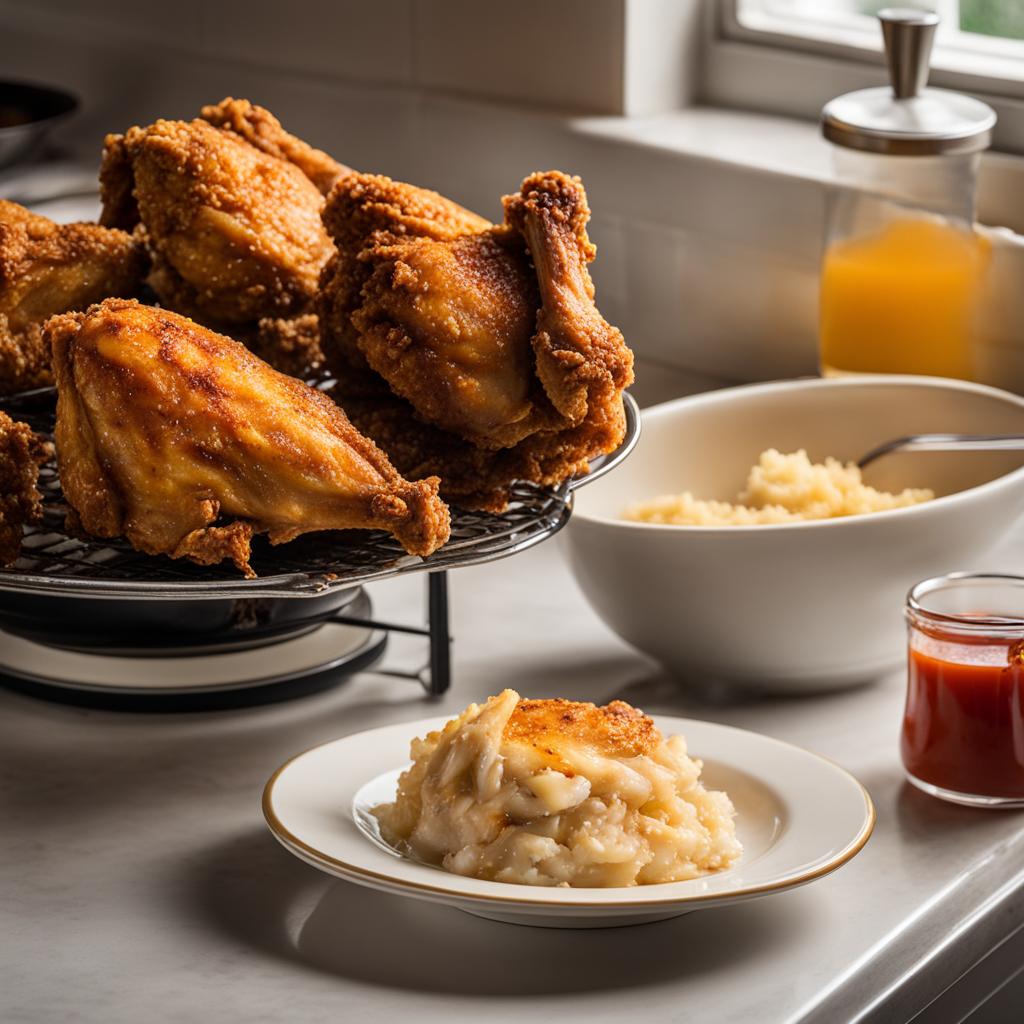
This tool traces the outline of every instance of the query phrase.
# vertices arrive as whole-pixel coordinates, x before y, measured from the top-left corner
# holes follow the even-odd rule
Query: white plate
[[[410,739],[441,727],[447,719],[435,718],[358,733],[320,746],[291,759],[270,778],[263,792],[263,811],[273,835],[294,855],[327,873],[382,891],[451,905],[473,914],[505,922],[556,927],[599,927],[659,920],[709,906],[730,903],[802,885],[839,868],[864,846],[874,826],[875,811],[867,791],[852,775],[830,762],[801,748],[744,730],[696,720],[654,716],[664,735],[684,734],[691,753],[705,762],[703,777],[709,788],[726,789],[736,806],[738,835],[745,849],[742,858],[729,870],[688,881],[625,888],[549,888],[486,881],[458,876],[403,856],[382,841],[369,808],[394,798],[397,776],[407,762]]]

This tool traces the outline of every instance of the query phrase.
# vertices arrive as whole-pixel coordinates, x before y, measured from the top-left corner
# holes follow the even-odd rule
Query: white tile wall
[[[55,37],[67,36],[87,44],[93,39],[106,35],[121,39],[156,41],[163,46],[194,48],[199,44],[203,0],[175,0],[168,2],[153,0],[0,0],[0,18],[32,18],[37,23],[49,23]],[[50,71],[44,54],[40,54],[39,75]]]
[[[412,84],[414,79],[413,16],[414,0],[372,0],[356,3],[339,0],[296,0],[258,3],[253,0],[217,0],[201,5],[201,35],[203,49],[211,58],[237,60],[267,68],[277,68],[302,74],[322,74],[360,82]]]
[[[428,88],[450,90],[480,97],[527,101],[555,109],[618,112],[623,108],[623,44],[625,0],[517,0],[516,4],[460,0],[416,0],[415,21],[417,82]]]
[[[765,249],[664,226],[632,222],[627,230],[625,244],[626,286],[621,328],[650,359],[713,376],[744,381],[813,374],[817,369],[816,328],[817,290],[817,262],[797,261]]]

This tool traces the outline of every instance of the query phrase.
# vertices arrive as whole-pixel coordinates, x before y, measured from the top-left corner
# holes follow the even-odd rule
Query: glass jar
[[[981,304],[990,252],[989,242],[974,230],[975,187],[980,153],[989,143],[996,115],[987,105],[968,96],[925,87],[931,44],[938,17],[927,12],[892,8],[879,12],[892,86],[859,90],[829,101],[822,113],[822,132],[833,145],[835,181],[827,206],[820,293],[820,365],[822,373],[914,373],[969,379],[977,378]]]
[[[906,610],[908,626],[908,685],[901,739],[901,755],[909,782],[931,795],[957,803],[989,807],[1024,807],[1024,576],[956,573],[918,583],[908,595]]]
[[[989,260],[990,243],[972,228],[977,154],[924,157],[896,157],[837,150],[835,154],[837,185],[829,194],[821,275],[819,332],[821,370],[824,375],[851,373],[915,373],[971,380],[977,377],[982,292]]]

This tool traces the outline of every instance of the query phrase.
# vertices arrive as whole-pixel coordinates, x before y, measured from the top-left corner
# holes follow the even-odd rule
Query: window
[[[935,67],[995,78],[1024,80],[1024,2],[1020,0],[933,0],[905,5],[936,11],[942,17],[936,36],[933,63]],[[853,49],[878,50],[879,32],[875,15],[881,8],[894,5],[884,0],[736,0],[733,23],[737,29],[788,37],[795,41],[830,43]]]
[[[933,0],[929,3],[909,3],[900,5],[938,12],[942,18],[940,36],[948,42],[959,36],[984,36],[1010,40],[1024,40],[1024,7],[1019,0]],[[812,25],[817,22],[824,26],[830,24],[855,29],[862,28],[882,7],[895,6],[886,0],[737,0],[737,14],[742,23],[755,23],[759,17],[789,19],[793,30],[799,32],[801,23]],[[969,46],[974,40],[960,40]]]
[[[705,102],[816,120],[824,103],[843,92],[887,82],[882,55],[881,32],[874,14],[883,6],[915,6],[936,11],[941,17],[932,58],[931,85],[973,94],[995,107],[999,120],[994,135],[995,149],[1024,154],[1024,0],[794,0],[706,0],[705,48],[700,91]]]

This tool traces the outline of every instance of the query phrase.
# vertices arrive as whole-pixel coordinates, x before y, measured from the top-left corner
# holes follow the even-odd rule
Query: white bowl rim
[[[583,520],[603,525],[642,531],[689,533],[705,535],[725,535],[836,528],[852,522],[881,521],[897,516],[918,515],[969,500],[985,489],[997,490],[1016,483],[1024,477],[1024,465],[976,486],[911,506],[823,519],[763,524],[709,525],[650,523],[587,513],[575,508],[569,522]],[[834,378],[810,377],[739,385],[678,397],[641,410],[641,427],[650,418],[658,418],[685,403],[690,406],[714,404],[740,393],[757,394],[811,389],[823,386],[833,387],[894,386],[910,385],[930,387],[936,390],[966,391],[998,399],[1024,409],[1024,397],[990,386],[957,379],[930,376],[893,374],[889,375],[856,375]]]

